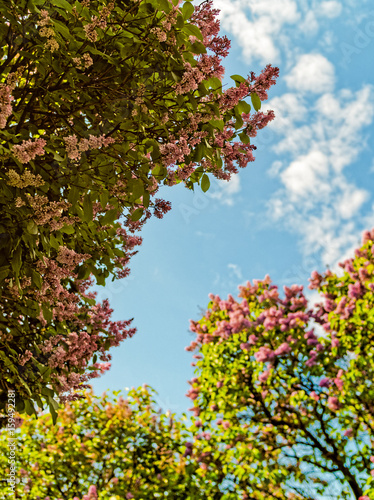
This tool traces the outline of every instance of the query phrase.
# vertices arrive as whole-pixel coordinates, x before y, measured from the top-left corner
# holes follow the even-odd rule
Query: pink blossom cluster
[[[96,500],[98,499],[96,486],[92,485],[89,487],[88,494],[83,496],[82,500]]]
[[[199,63],[209,77],[217,77],[221,79],[224,73],[224,69],[220,64],[222,59],[228,55],[230,44],[230,40],[225,36],[219,36],[220,28],[220,22],[217,17],[220,11],[217,9],[213,9],[213,2],[210,0],[195,7],[195,11],[191,17],[190,21],[194,24],[198,26],[203,36],[203,43],[207,49],[214,53],[213,57],[202,53],[199,59]]]
[[[242,82],[238,87],[232,87],[228,89],[224,92],[218,97],[218,101],[220,108],[221,113],[223,113],[237,105],[240,101],[249,95],[248,86],[246,82]]]
[[[279,68],[268,65],[262,70],[260,75],[256,77],[255,73],[251,72],[248,78],[249,85],[249,91],[254,92],[258,95],[261,101],[267,100],[268,98],[267,90],[276,83],[276,79],[279,75]]]
[[[222,153],[224,158],[225,168],[228,172],[233,173],[238,173],[238,171],[234,164],[235,160],[240,168],[245,168],[249,162],[253,162],[255,159],[253,155],[252,151],[256,149],[256,146],[249,144],[245,144],[238,142],[227,142],[222,149]]]
[[[9,85],[0,84],[0,129],[5,128],[7,121],[8,117],[12,114],[12,107],[11,102],[15,99],[11,94],[11,89]]]
[[[314,316],[313,310],[307,309],[308,305],[301,286],[284,287],[284,298],[280,297],[276,286],[272,285],[268,276],[263,280],[254,280],[253,285],[249,282],[244,286],[239,287],[242,303],[237,302],[230,294],[227,300],[223,300],[217,295],[209,294],[211,301],[205,316],[199,322],[191,321],[190,329],[196,333],[197,337],[186,350],[193,351],[202,344],[219,341],[219,343],[229,340],[234,333],[247,332],[246,341],[240,343],[240,348],[250,353],[254,360],[258,363],[268,363],[264,371],[260,371],[257,379],[260,384],[266,383],[272,371],[277,364],[276,360],[280,357],[290,356],[294,361],[303,359],[304,366],[312,370],[316,364],[321,371],[322,367],[319,362],[325,355],[326,350],[334,348],[334,335],[331,343],[316,336],[313,328],[306,331],[307,326]],[[329,391],[325,398],[326,405],[332,412],[336,412],[342,407],[338,396],[333,393],[344,391],[343,370],[339,369],[333,378],[322,377],[319,384],[320,390],[325,388]],[[199,398],[201,390],[199,378],[195,378],[191,382],[192,387],[186,395],[195,402],[194,410],[195,416],[200,414]],[[255,302],[261,305],[261,309],[255,316],[251,310]],[[310,395],[316,402],[320,401],[320,395],[315,391],[311,391]],[[220,389],[224,384],[224,380],[218,380],[216,386]],[[262,397],[266,398],[269,391],[262,391]],[[301,406],[300,411],[304,413],[308,411]],[[202,355],[195,355],[196,358],[203,359]],[[225,313],[226,317],[222,319],[221,312]],[[294,358],[296,350],[298,358]]]
[[[317,310],[314,315],[314,319],[323,326],[327,332],[331,332],[331,316],[341,320],[348,320],[353,314],[356,308],[356,304],[363,300],[367,294],[371,295],[374,291],[373,274],[372,268],[374,261],[374,230],[364,232],[363,239],[364,248],[355,250],[356,258],[363,258],[359,264],[352,258],[347,259],[338,265],[344,270],[346,277],[341,278],[342,281],[336,286],[334,293],[324,293],[324,302],[317,305]],[[323,277],[314,271],[308,287],[312,289],[318,288],[325,289],[332,272],[328,270]],[[340,341],[332,331],[331,336],[331,342],[333,347],[339,347]]]
[[[198,66],[193,67],[190,62],[185,62],[185,70],[183,74],[182,80],[175,85],[175,91],[177,95],[184,94],[195,91],[198,87],[201,82],[205,79],[205,75]]]
[[[22,163],[27,163],[32,160],[36,158],[36,156],[40,156],[45,154],[44,148],[47,143],[44,139],[40,138],[34,141],[30,140],[24,141],[21,144],[12,146],[12,151],[13,155],[16,159]]]
[[[163,156],[163,162],[165,166],[168,166],[175,163],[184,161],[185,157],[189,155],[191,149],[187,141],[187,137],[182,135],[177,140],[174,135],[170,134],[170,142],[165,144],[160,144],[160,151]]]
[[[79,142],[75,134],[68,136],[63,138],[65,145],[67,154],[69,158],[75,160],[79,160],[82,152],[87,151],[90,149],[98,149],[102,147],[106,147],[111,144],[115,143],[115,139],[111,137],[89,135],[88,139],[83,137]]]
[[[69,290],[67,284],[71,279],[76,277],[74,270],[80,262],[91,257],[87,254],[79,254],[65,247],[60,247],[56,259],[44,257],[36,266],[36,270],[42,277],[41,290],[28,287],[24,291],[25,301],[32,297],[40,304],[51,309],[54,321],[62,322],[69,321],[69,327],[64,335],[60,334],[45,338],[38,346],[42,354],[48,357],[47,365],[52,369],[51,381],[59,393],[61,402],[75,397],[70,391],[84,387],[85,383],[90,379],[98,376],[110,368],[110,356],[107,352],[109,346],[117,346],[122,341],[135,333],[135,329],[129,328],[131,321],[111,321],[110,317],[113,311],[109,306],[108,300],[90,307],[84,302],[85,298],[90,299],[94,298],[95,294],[86,292],[88,287],[92,284],[92,280],[75,280],[75,291]],[[39,358],[32,345],[19,360],[19,366],[28,365],[32,356]],[[128,234],[123,230],[124,243],[130,250],[139,244],[138,238]],[[102,363],[93,363],[90,374],[83,374],[88,367],[88,362],[97,352]],[[47,324],[41,310],[39,319],[43,327]]]
[[[80,254],[75,252],[75,251],[64,246],[60,246],[58,252],[56,259],[58,263],[68,266],[69,271],[74,269],[78,264],[92,256],[88,254]]]
[[[253,115],[242,113],[242,119],[246,125],[245,129],[249,137],[256,137],[257,131],[263,128],[271,121],[275,118],[275,114],[271,109],[265,113],[259,111]]]
[[[65,201],[54,201],[50,202],[46,196],[35,195],[34,197],[29,197],[28,202],[33,209],[34,213],[33,219],[36,224],[42,226],[48,224],[51,230],[54,231],[61,229],[65,225],[70,225],[81,220],[77,217],[71,217],[66,215],[62,215],[63,212],[68,210],[71,204]]]
[[[91,23],[86,24],[83,28],[85,32],[87,39],[92,42],[96,42],[98,38],[97,28],[104,29],[107,27],[107,19],[110,15],[110,14],[114,7],[114,3],[110,2],[105,6],[101,9],[100,16],[93,16],[91,19]]]

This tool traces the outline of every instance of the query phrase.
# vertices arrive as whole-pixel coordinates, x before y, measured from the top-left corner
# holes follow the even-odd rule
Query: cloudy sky
[[[184,395],[188,389],[187,380],[193,376],[192,355],[183,349],[194,339],[189,330],[189,319],[198,319],[209,300],[210,291],[225,297],[229,293],[236,295],[238,285],[248,280],[261,279],[267,274],[281,287],[297,283],[307,286],[311,270],[333,267],[359,244],[362,230],[374,227],[374,157],[373,153],[374,87],[373,55],[374,47],[374,10],[366,0],[213,0],[219,10],[222,30],[232,41],[230,54],[225,61],[226,74],[223,82],[230,84],[230,75],[258,72],[268,63],[280,67],[280,76],[264,108],[275,109],[276,119],[253,141],[257,145],[256,160],[228,183],[212,179],[209,193],[191,192],[181,186],[163,189],[159,194],[172,202],[173,209],[161,220],[150,220],[143,232],[144,242],[132,261],[130,277],[98,289],[98,300],[109,297],[115,320],[133,318],[138,333],[113,351],[112,369],[92,385],[99,394],[107,389],[122,389],[147,383],[158,391],[158,402],[164,409],[179,413],[193,405]]]

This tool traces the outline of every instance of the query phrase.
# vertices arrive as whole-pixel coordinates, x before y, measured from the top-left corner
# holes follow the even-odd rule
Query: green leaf
[[[143,209],[141,208],[137,208],[131,216],[130,219],[133,221],[137,221],[142,217],[143,213]]]
[[[22,263],[22,258],[21,260],[22,254],[22,249],[20,245],[19,244],[17,248],[14,252],[12,258],[12,268],[16,276],[18,276]]]
[[[144,187],[143,182],[139,179],[132,179],[129,183],[129,187],[130,191],[132,194],[132,198],[136,199],[135,200],[139,198],[143,195],[144,191]]]
[[[75,229],[74,229],[73,225],[65,225],[59,230],[62,232],[66,234],[73,234],[75,233]]]
[[[201,188],[204,193],[209,189],[210,185],[210,181],[208,175],[204,174],[201,179]]]
[[[187,23],[189,24],[185,24],[183,28],[183,31],[189,33],[187,34],[192,35],[196,37],[201,41],[203,41],[203,36],[200,30],[196,25]]]
[[[0,282],[2,282],[8,275],[10,271],[9,267],[7,266],[4,266],[0,267]]]
[[[100,224],[104,225],[102,226],[107,225],[113,223],[117,218],[118,211],[115,207],[114,209],[110,209],[109,211],[105,213],[105,215],[100,218]]]
[[[100,195],[100,204],[104,210],[109,200],[109,192],[106,190],[104,190]]]
[[[53,405],[50,402],[49,407],[51,413],[52,419],[54,425],[56,424],[58,415]],[[51,400],[55,402],[53,399]],[[50,399],[49,402],[51,401]]]
[[[207,83],[209,87],[215,90],[221,91],[220,94],[222,91],[222,83],[220,79],[216,77],[215,77],[208,79]]]
[[[154,6],[156,6],[158,10],[162,10],[164,12],[169,13],[171,9],[170,10],[170,5],[168,1],[166,0],[157,0],[156,5]]]
[[[150,199],[150,193],[148,191],[144,191],[143,198],[143,203],[144,207],[148,208],[149,207]]]
[[[185,25],[184,20],[182,15],[178,15],[176,20],[175,27],[179,29],[182,29]]]
[[[160,164],[158,164],[152,171],[152,175],[158,180],[162,180],[167,174],[167,170],[165,166]]]
[[[223,131],[224,127],[224,121],[222,120],[216,120],[214,119],[209,122],[209,123],[216,128],[217,128],[221,131]]]
[[[171,74],[175,82],[179,82],[181,79],[175,72],[171,71]]]
[[[246,80],[245,78],[240,75],[234,74],[235,75],[231,75],[230,78],[234,80],[235,82],[240,84],[241,83],[245,82]]]
[[[24,400],[20,399],[16,402],[16,410],[21,413],[23,412],[25,408],[25,404]]]
[[[64,9],[70,13],[72,12],[72,7],[70,3],[66,0],[54,0],[51,2],[54,6],[63,8]]]
[[[88,222],[92,221],[93,217],[93,207],[91,198],[90,194],[86,194],[86,195],[83,202],[83,214],[84,212],[83,220],[87,222]]]
[[[256,111],[259,111],[261,107],[261,101],[258,95],[254,92],[252,92],[251,95],[251,99],[253,106]]]
[[[81,192],[77,186],[72,186],[68,194],[68,201],[74,206],[78,200],[81,194]]]
[[[57,152],[54,152],[53,154],[54,160],[58,161],[59,162],[63,162],[64,160],[64,158],[60,156]]]
[[[202,159],[204,150],[203,146],[200,142],[197,146],[193,160],[194,162],[198,162]]]
[[[70,41],[71,40],[73,39],[72,35],[70,31],[62,22],[55,20],[53,20],[53,25],[54,29],[66,39]]]
[[[42,305],[42,310],[44,319],[49,323],[52,321],[53,315],[52,311],[47,305],[43,304]]]
[[[51,247],[57,250],[61,247],[59,240],[52,234],[51,233],[50,239],[50,243]]]
[[[203,43],[195,41],[191,46],[191,51],[195,54],[202,54],[207,52],[206,48],[203,44]]]
[[[236,120],[235,123],[235,130],[236,130],[240,129],[243,125],[243,120],[240,114],[236,112],[235,115]]]
[[[250,104],[245,101],[240,101],[236,107],[238,109],[239,113],[244,113],[249,114],[251,110],[251,108]]]
[[[182,9],[182,12],[184,20],[186,20],[190,18],[194,12],[194,6],[189,2],[185,2]]]
[[[239,134],[239,137],[241,141],[245,144],[249,144],[250,143],[250,139],[248,135],[244,132],[243,132]]]
[[[31,271],[32,279],[32,283],[39,289],[41,289],[42,285],[42,278],[40,274],[36,271],[33,268]]]
[[[27,224],[26,228],[28,233],[31,234],[35,235],[38,234],[38,227],[36,223],[32,220],[30,220]]]
[[[33,401],[27,400],[24,401],[25,405],[25,410],[27,414],[31,416],[32,415],[36,415],[37,417],[37,413],[32,402]]]

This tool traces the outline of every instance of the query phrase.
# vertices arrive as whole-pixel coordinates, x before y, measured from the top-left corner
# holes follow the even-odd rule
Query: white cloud
[[[271,124],[272,128],[275,129],[286,130],[294,127],[296,123],[300,123],[304,121],[308,113],[308,110],[302,97],[294,93],[286,93],[279,96],[275,97],[269,102],[264,104],[262,107],[264,111],[271,109],[275,111],[276,119]]]
[[[320,4],[318,11],[320,16],[323,17],[333,18],[337,17],[341,14],[342,10],[342,4],[339,2],[335,0],[328,0],[330,1],[325,1]]]
[[[281,174],[281,179],[292,198],[296,200],[310,194],[318,197],[327,196],[330,190],[330,186],[324,182],[327,177],[329,172],[328,159],[321,151],[315,150],[311,150],[308,154],[298,158],[289,165]]]
[[[222,28],[232,33],[243,50],[243,54],[247,60],[255,58],[265,63],[274,63],[278,61],[280,57],[279,44],[287,44],[287,38],[284,34],[284,26],[289,25],[294,26],[300,19],[296,0],[215,0],[213,5],[221,11],[220,16]],[[246,10],[250,11],[250,19],[247,17]]]
[[[303,18],[302,24],[301,22],[298,26],[298,27],[303,33],[308,35],[309,36],[314,35],[318,32],[319,26],[319,22],[318,24],[316,13],[312,10],[308,10]]]
[[[271,166],[267,173],[271,177],[276,177],[279,173],[281,171],[283,164],[282,162],[277,160],[278,161],[274,161]]]
[[[334,52],[338,43],[338,39],[333,31],[329,30],[327,30],[319,37],[318,44],[320,48],[321,48],[323,52]]]
[[[343,219],[350,219],[355,216],[363,204],[363,203],[367,201],[369,197],[369,194],[366,190],[357,188],[351,184],[347,183],[345,179],[338,178],[338,183],[340,184],[341,196],[335,203],[335,209],[337,214]]]
[[[339,41],[333,20],[341,16],[343,29],[351,22],[356,25],[359,21],[355,0],[219,0],[214,0],[214,6],[221,10],[221,27],[230,33],[242,50],[242,57],[248,65],[254,60],[264,63],[278,64],[281,68],[279,83],[285,82],[288,90],[265,104],[263,110],[274,109],[277,118],[267,127],[266,134],[270,135],[276,157],[268,171],[268,175],[280,181],[281,189],[270,198],[268,206],[272,222],[283,223],[291,230],[299,234],[304,256],[321,256],[323,264],[334,265],[340,256],[357,245],[357,233],[370,223],[362,214],[364,205],[370,197],[364,186],[357,185],[346,177],[345,171],[366,147],[365,128],[374,121],[374,87],[366,84],[359,90],[342,89],[334,90],[337,84],[334,66],[325,54],[333,61],[334,52]],[[322,52],[302,52],[303,47],[312,47]],[[261,135],[257,142],[261,146]]]
[[[299,52],[300,39],[319,34],[320,39],[324,36],[320,34],[321,29],[330,29],[330,21],[343,13],[343,4],[336,0],[214,0],[214,7],[219,9],[222,28],[232,34],[242,49],[246,62],[250,62],[256,59],[263,63],[279,64],[284,54],[287,61]],[[348,20],[358,11],[346,0],[344,4]]]
[[[243,279],[243,277],[241,269],[237,264],[229,263],[228,266],[228,268],[235,277],[240,281],[244,280]]]
[[[304,119],[306,123],[298,123],[287,116],[287,110],[282,119],[291,124],[290,128],[273,127],[282,139],[273,147],[279,154],[286,153],[288,160],[278,160],[273,170],[279,178],[283,186],[269,203],[269,212],[275,220],[284,222],[288,228],[300,234],[304,256],[316,252],[320,254],[324,264],[334,265],[342,254],[357,244],[357,228],[363,229],[359,211],[369,198],[369,193],[364,189],[347,180],[343,170],[354,162],[365,146],[363,130],[374,119],[374,87],[367,85],[356,92],[344,89],[334,95],[330,93],[323,94],[309,110]]]
[[[304,54],[300,56],[296,64],[285,78],[287,84],[289,88],[301,92],[306,92],[319,93],[328,92],[332,90],[334,86],[335,77],[334,66],[321,54],[316,53],[314,54]]]

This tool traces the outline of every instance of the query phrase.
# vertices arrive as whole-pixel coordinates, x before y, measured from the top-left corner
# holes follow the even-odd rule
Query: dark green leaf
[[[22,250],[21,245],[18,245],[17,249],[14,252],[12,258],[12,268],[16,276],[18,275],[22,264]]]
[[[93,217],[93,207],[91,197],[89,194],[86,194],[83,204],[83,211],[84,215],[83,220],[87,222],[92,221]]]
[[[117,218],[118,210],[114,208],[114,209],[109,210],[105,215],[100,218],[100,222],[103,226],[109,224],[113,223]]]
[[[38,228],[36,224],[33,220],[30,220],[27,224],[26,228],[28,232],[29,233],[34,235],[38,233]]]

